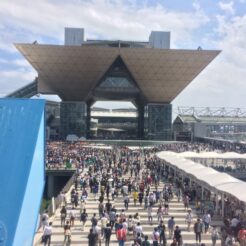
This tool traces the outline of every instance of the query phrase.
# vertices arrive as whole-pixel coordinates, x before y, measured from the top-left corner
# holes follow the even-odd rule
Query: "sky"
[[[85,31],[85,39],[115,39],[147,41],[151,30],[171,32],[171,49],[197,49],[199,45],[203,50],[222,50],[219,56],[182,91],[172,103],[174,107],[181,106],[208,107],[237,107],[246,108],[246,0],[165,0],[41,0],[37,1],[29,0],[0,0],[0,98],[31,82],[37,76],[36,72],[16,49],[13,43],[31,43],[36,40],[42,44],[64,44],[64,27],[83,27]]]

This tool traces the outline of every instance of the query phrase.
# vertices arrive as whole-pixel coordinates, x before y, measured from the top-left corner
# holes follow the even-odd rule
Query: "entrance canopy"
[[[144,102],[161,103],[169,103],[218,55],[220,51],[198,50],[183,50],[124,47],[93,46],[88,45],[76,46],[50,45],[30,44],[16,44],[15,46],[36,70],[38,73],[38,92],[46,94],[58,94],[63,101],[82,101],[95,100],[92,92],[103,78],[104,83],[99,90],[105,90],[104,87],[111,83],[112,78],[104,78],[106,73],[117,59],[121,59],[129,73],[129,80],[118,79],[119,83],[123,84],[127,90],[131,90],[132,93],[138,92]],[[131,88],[131,80],[137,84]]]
[[[174,152],[165,151],[157,153],[157,158],[164,160],[174,168],[175,168],[198,180],[202,183],[211,188],[218,191],[223,192],[235,197],[242,202],[246,202],[246,192],[245,194],[246,187],[246,183],[227,174],[218,172],[212,168],[204,166],[198,163],[192,162],[194,161],[184,159],[180,157]]]

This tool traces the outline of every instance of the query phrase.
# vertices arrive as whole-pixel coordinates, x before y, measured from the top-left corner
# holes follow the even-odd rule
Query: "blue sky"
[[[75,27],[85,27],[85,38],[136,40],[147,40],[151,30],[171,31],[171,48],[184,49],[197,49],[198,45],[205,49],[218,49],[223,51],[173,102],[174,106],[187,106],[246,107],[246,0],[223,0],[219,1],[211,0],[93,0],[41,0],[37,1],[25,0],[0,0],[0,96],[3,96],[29,83],[37,76],[36,72],[17,51],[12,43],[30,43],[36,40],[40,43],[63,44],[64,26]]]

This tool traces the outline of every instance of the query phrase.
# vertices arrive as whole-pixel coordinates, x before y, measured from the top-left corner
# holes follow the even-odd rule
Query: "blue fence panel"
[[[45,104],[45,100],[19,99],[0,99],[0,190],[1,197],[0,206],[0,246],[5,245],[26,245],[31,246],[36,226],[39,209],[42,196],[45,179],[44,178],[44,164],[45,134],[44,127],[45,111],[44,113]]]

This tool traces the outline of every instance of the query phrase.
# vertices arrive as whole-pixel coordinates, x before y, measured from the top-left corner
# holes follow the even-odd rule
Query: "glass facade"
[[[105,80],[102,81],[99,87],[107,88],[108,87],[119,87],[130,88],[134,88],[133,84],[127,79],[129,78],[123,77],[118,77],[108,76],[110,77],[106,77]]]
[[[85,137],[86,133],[86,107],[87,109],[86,103],[82,102],[61,102],[60,113],[60,124],[61,135],[62,139],[66,139],[67,135],[74,134],[78,136],[79,137]]]
[[[145,118],[144,131],[145,139],[154,140],[171,140],[172,138],[172,105],[170,104],[147,104],[145,107]]]
[[[115,97],[115,96],[120,99],[121,98],[132,97],[132,94],[136,94],[139,93],[139,90],[131,75],[123,61],[120,57],[118,57],[111,66],[110,68],[103,77],[99,84],[98,84],[94,90],[94,95],[107,98],[110,97]]]

